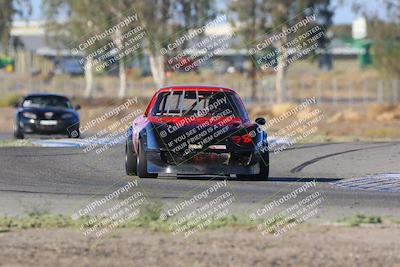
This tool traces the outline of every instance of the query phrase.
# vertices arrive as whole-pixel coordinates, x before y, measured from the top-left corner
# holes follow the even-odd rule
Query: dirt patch
[[[302,225],[283,236],[276,238],[271,234],[263,236],[255,228],[241,227],[229,227],[216,230],[200,232],[188,239],[165,233],[159,233],[141,229],[121,229],[107,239],[95,240],[85,238],[78,230],[70,229],[40,229],[18,230],[0,234],[0,266],[183,266],[400,266],[400,241],[398,237],[400,233],[400,227],[358,227]]]

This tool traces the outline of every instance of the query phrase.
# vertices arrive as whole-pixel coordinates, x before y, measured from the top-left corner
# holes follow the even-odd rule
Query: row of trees
[[[329,8],[330,4],[330,0],[250,0],[246,1],[238,0],[230,1],[229,10],[233,12],[235,18],[232,22],[241,37],[249,43],[248,48],[263,36],[269,33],[277,33],[282,32],[304,19],[305,16],[315,14],[318,19],[317,23],[325,30],[331,25],[333,12]],[[283,102],[285,99],[285,79],[288,67],[284,65],[288,58],[288,51],[285,45],[289,40],[287,35],[276,42],[275,46],[279,52],[279,56],[277,62],[277,69],[275,83],[277,102]],[[257,65],[255,61],[252,61],[252,67],[249,73],[252,83],[252,99],[257,98],[257,74],[261,75],[257,70]],[[312,24],[295,33],[291,34],[290,39],[292,40],[312,27],[317,25]],[[324,37],[318,40],[319,44],[319,48],[325,49],[329,41]],[[308,56],[313,57],[315,51]]]
[[[185,29],[191,28],[205,23],[204,18],[215,19],[221,7],[216,0],[203,0],[199,1],[183,0],[120,0],[116,1],[100,0],[43,0],[43,9],[46,16],[48,33],[52,39],[56,38],[65,45],[71,46],[86,38],[102,32],[124,18],[128,10],[134,9],[138,12],[141,25],[145,28],[148,34],[142,45],[142,53],[149,56],[151,72],[156,86],[162,86],[165,82],[165,55],[161,54],[159,45],[170,38]],[[255,43],[270,33],[282,32],[301,20],[311,12],[317,16],[316,24],[321,25],[324,30],[329,29],[333,13],[330,9],[331,0],[227,0],[222,8],[228,11],[230,21],[237,36],[242,40],[241,44],[249,49]],[[16,7],[26,7],[30,10],[29,0],[0,0],[0,35],[3,48],[8,48],[11,23],[16,14],[22,13],[22,9]],[[276,80],[276,88],[278,101],[285,101],[285,79],[288,67],[283,65],[289,56],[285,46],[288,38],[292,39],[304,31],[299,31],[281,39],[274,44],[279,52]],[[120,84],[118,94],[121,98],[125,96],[127,79],[126,72],[127,58],[117,61]],[[129,27],[123,30],[116,31],[106,39],[98,42],[91,48],[84,51],[84,57],[111,40],[118,47],[118,39],[130,29]],[[85,96],[89,98],[92,94],[94,77],[91,58],[87,58],[85,70],[86,85]],[[396,28],[399,23],[400,0],[382,0],[386,3],[390,14],[393,19],[392,27]],[[257,98],[257,81],[262,72],[257,71],[257,63],[253,60],[248,74],[252,81],[252,97]],[[381,66],[389,66],[389,69],[397,69],[392,65],[399,66],[396,57],[383,55],[378,59]],[[320,38],[318,47],[324,49],[329,41],[325,38]],[[400,51],[394,42],[389,48],[394,53]],[[394,30],[389,27],[387,31],[379,31],[380,36],[386,32],[393,34]],[[377,49],[381,54],[389,49]],[[339,0],[343,4],[348,4],[346,0]],[[380,22],[380,27],[387,24]]]
[[[124,16],[130,13],[129,10],[138,13],[141,26],[143,26],[148,35],[141,47],[142,52],[146,53],[149,57],[151,72],[157,86],[162,86],[165,82],[165,73],[164,56],[160,53],[158,44],[162,43],[171,36],[190,25],[197,24],[203,17],[211,15],[215,9],[213,0],[194,1],[182,0],[152,0],[144,1],[120,0],[116,1],[100,0],[44,0],[44,6],[46,11],[48,24],[48,33],[63,39],[65,43],[74,44],[85,38],[89,38],[93,35],[101,33],[106,29],[112,27],[118,22],[123,20]],[[113,41],[117,47],[121,45],[116,42],[127,32],[133,28],[127,28],[123,30],[118,30],[114,33],[94,46],[90,49],[85,50],[85,57],[108,41]],[[123,59],[118,62],[120,84],[118,96],[124,97],[126,93],[126,68],[127,60]],[[90,58],[86,61],[85,74],[87,84],[85,92],[85,97],[90,97],[92,93],[93,83],[93,72],[91,65]],[[66,22],[59,19],[62,14],[66,14],[68,18]]]
[[[203,18],[213,18],[217,15],[217,3],[213,0],[192,1],[188,0],[154,0],[146,1],[138,0],[134,1],[130,0],[109,1],[105,0],[44,0],[44,6],[46,11],[49,28],[48,32],[53,36],[61,36],[70,43],[76,42],[86,36],[99,33],[105,28],[113,26],[115,21],[122,20],[125,13],[133,7],[140,15],[140,22],[150,35],[143,47],[145,52],[149,57],[151,72],[156,86],[162,86],[165,82],[165,56],[160,53],[158,44],[162,44],[166,40],[182,30],[204,22]],[[301,20],[313,10],[319,18],[325,29],[330,25],[332,14],[329,10],[330,0],[233,0],[227,2],[227,8],[231,22],[240,39],[249,46],[270,32],[279,32],[288,28]],[[287,39],[283,38],[276,44],[282,53],[278,63],[276,85],[278,101],[284,101],[285,91],[285,78],[288,67],[281,67],[285,62],[288,56],[284,49]],[[119,76],[120,82],[119,97],[125,96],[126,88],[126,60],[119,60]],[[248,73],[252,81],[252,97],[257,98],[257,82],[259,74],[256,63],[252,60],[252,67]],[[86,78],[87,84],[85,92],[85,97],[90,97],[93,86],[93,76],[91,68],[86,68]],[[110,37],[112,41],[117,40],[125,32],[118,32]],[[59,16],[63,13],[67,15],[67,21],[60,22]],[[94,49],[104,44],[100,42]],[[85,52],[91,53],[91,49]],[[91,62],[87,61],[89,67]]]

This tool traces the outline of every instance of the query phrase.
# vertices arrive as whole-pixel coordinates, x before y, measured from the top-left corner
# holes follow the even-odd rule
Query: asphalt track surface
[[[228,179],[224,190],[231,192],[236,197],[229,209],[230,213],[248,215],[274,200],[278,200],[308,182],[316,180],[316,186],[308,189],[307,194],[318,192],[325,197],[315,220],[332,220],[357,214],[384,216],[400,218],[400,142],[381,142],[377,143],[329,143],[300,145],[275,154],[271,152],[270,173],[270,181],[257,181],[239,180],[233,177]],[[70,215],[94,200],[102,197],[126,185],[128,181],[138,179],[138,188],[145,193],[148,201],[160,202],[166,207],[171,207],[205,190],[224,178],[211,176],[205,177],[161,177],[157,179],[142,179],[125,175],[124,166],[124,146],[117,145],[97,155],[94,151],[85,153],[82,148],[16,147],[0,147],[0,215],[19,215],[40,209],[55,213]],[[345,187],[334,184],[383,173],[392,173],[392,177],[383,184],[363,190],[354,185]],[[291,199],[282,204],[282,208],[295,203],[297,199]],[[122,193],[120,198],[127,198],[131,192]],[[198,201],[197,205],[203,205],[204,199]]]

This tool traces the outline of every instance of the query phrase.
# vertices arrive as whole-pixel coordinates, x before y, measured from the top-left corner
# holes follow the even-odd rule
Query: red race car
[[[127,175],[136,175],[142,178],[154,178],[161,174],[194,175],[228,175],[235,174],[239,177],[257,180],[267,180],[269,173],[269,159],[267,134],[261,127],[266,121],[262,118],[257,118],[255,123],[251,123],[243,104],[237,93],[230,89],[210,86],[191,86],[172,86],[159,89],[151,99],[143,115],[137,117],[127,131],[125,166]]]

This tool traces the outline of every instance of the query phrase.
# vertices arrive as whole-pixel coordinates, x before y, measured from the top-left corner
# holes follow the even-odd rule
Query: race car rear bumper
[[[252,160],[248,165],[228,163],[223,163],[219,162],[213,163],[208,162],[206,163],[195,163],[188,161],[179,162],[172,164],[164,160],[160,155],[160,151],[147,151],[146,155],[147,159],[147,170],[149,173],[168,174],[180,174],[189,175],[194,174],[215,175],[244,174],[258,174],[260,171],[260,166],[257,159],[258,157],[255,152]]]

